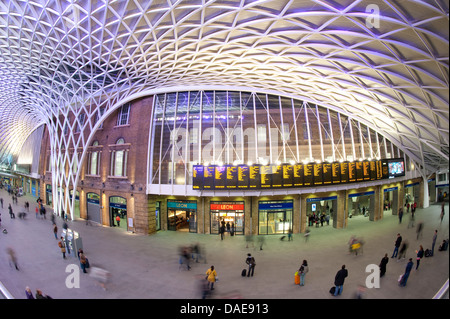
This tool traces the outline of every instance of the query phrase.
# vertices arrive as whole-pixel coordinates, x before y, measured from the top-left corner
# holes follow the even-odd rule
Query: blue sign
[[[259,210],[269,210],[288,209],[293,209],[293,202],[291,201],[287,201],[283,202],[259,202],[259,207],[258,205]]]
[[[197,208],[197,203],[195,202],[181,202],[168,201],[167,204],[167,208],[184,209],[189,209],[196,210]]]
[[[368,191],[370,192],[359,193],[351,194],[350,193],[348,197],[350,198],[362,196],[373,195],[376,193],[373,191]]]
[[[414,183],[413,183],[405,185],[405,188],[412,187],[420,184],[420,182],[416,182]]]
[[[112,203],[110,201],[109,206],[112,208],[124,209],[125,210],[127,209],[127,205],[126,204]]]
[[[316,202],[324,200],[337,200],[337,196],[330,196],[332,197],[328,197],[314,198],[308,198],[306,199],[307,203],[310,202]]]
[[[384,189],[384,192],[387,192],[391,191],[398,190],[398,187],[390,187],[392,188],[388,188]]]

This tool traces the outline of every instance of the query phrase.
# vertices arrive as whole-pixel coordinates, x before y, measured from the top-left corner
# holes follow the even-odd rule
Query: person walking
[[[401,224],[403,215],[403,208],[400,208],[398,213],[399,223],[400,224]]]
[[[53,224],[54,227],[53,228],[54,235],[56,240],[58,239],[57,236],[58,228],[56,224]]]
[[[89,267],[88,264],[88,260],[83,251],[84,250],[80,250],[79,253],[79,257],[81,269],[83,270],[83,273],[87,273],[86,269]]]
[[[63,256],[63,260],[64,259],[66,258],[65,254],[66,252],[65,243],[63,237],[61,237],[61,239],[58,243],[58,245],[60,249]]]
[[[397,235],[397,237],[395,243],[395,245],[393,253],[391,257],[392,258],[398,257],[397,256],[399,247],[400,247],[402,240],[402,238],[399,232]]]
[[[10,217],[11,219],[15,219],[15,213],[14,215],[13,210],[11,204],[9,204],[8,208]]]
[[[249,253],[248,252],[246,260],[246,264],[249,266],[248,270],[247,277],[251,276],[253,277],[255,266],[256,265],[254,257]]]
[[[416,268],[414,269],[418,270],[420,264],[420,260],[424,257],[424,250],[422,245],[420,245],[419,250],[417,252],[416,264]]]
[[[342,265],[341,269],[336,273],[335,279],[334,283],[336,287],[335,289],[334,296],[341,295],[343,290],[343,286],[345,279],[348,275],[348,272],[345,265]]]
[[[405,269],[405,273],[402,276],[400,281],[399,286],[404,287],[405,287],[411,271],[413,266],[413,263],[412,258],[410,258]]]
[[[120,217],[117,213],[115,220],[116,218],[117,226],[120,227]]]
[[[424,222],[419,222],[417,226],[416,232],[417,234],[416,240],[417,239],[418,241],[419,237],[421,237],[423,229],[424,224],[422,223]]]
[[[437,234],[438,232],[436,229],[435,232],[433,236],[432,243],[431,256],[435,255],[434,254],[434,249],[436,242],[437,238]]]
[[[17,258],[14,250],[10,247],[7,248],[7,253],[9,256],[10,262],[9,262],[11,267],[11,263],[15,266],[16,270],[19,270],[17,262]]]
[[[401,248],[400,246],[397,262],[399,262],[401,258],[405,259],[406,257],[406,252],[408,247],[408,243],[406,240],[402,241]]]
[[[206,279],[208,282],[208,287],[210,290],[214,290],[214,283],[216,282],[217,278],[217,273],[213,265],[207,270],[206,275]]]
[[[305,282],[305,276],[306,274],[309,270],[308,264],[306,260],[303,260],[303,262],[299,269],[300,281],[300,286],[304,286]]]
[[[383,277],[385,275],[386,271],[387,264],[389,261],[388,254],[386,253],[384,257],[382,259],[379,265],[380,271],[380,277]]]

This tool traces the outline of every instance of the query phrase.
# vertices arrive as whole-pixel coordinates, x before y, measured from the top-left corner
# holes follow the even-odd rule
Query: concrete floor
[[[362,296],[367,299],[431,299],[449,277],[449,252],[438,252],[437,248],[444,238],[449,236],[448,204],[443,224],[439,224],[440,205],[433,205],[425,209],[416,209],[416,224],[422,220],[425,225],[422,238],[416,240],[416,228],[408,228],[409,215],[405,215],[400,225],[396,216],[386,215],[381,221],[371,222],[362,216],[349,219],[347,229],[333,229],[331,225],[312,229],[309,241],[305,242],[303,234],[295,234],[293,242],[279,241],[280,236],[266,236],[262,251],[258,246],[247,248],[244,236],[225,237],[223,241],[215,235],[165,231],[149,236],[132,234],[116,228],[86,225],[83,221],[69,221],[69,227],[79,232],[82,238],[84,250],[92,265],[107,269],[112,274],[106,290],[102,289],[89,274],[80,273],[80,288],[66,288],[66,278],[74,273],[66,272],[67,265],[79,265],[77,257],[63,259],[53,233],[49,208],[46,220],[36,219],[34,212],[36,204],[35,199],[29,196],[19,198],[19,205],[13,205],[16,219],[10,220],[7,208],[12,199],[4,190],[0,190],[0,195],[5,201],[1,211],[2,227],[8,229],[8,234],[0,233],[0,279],[15,298],[25,299],[24,287],[29,286],[33,292],[39,289],[53,298],[62,299],[191,299],[200,297],[199,283],[210,265],[214,265],[220,278],[211,298],[280,299],[350,299],[354,297],[359,285],[365,286],[367,264],[378,264],[386,252],[391,257],[397,232],[410,243],[406,257],[415,259],[415,251],[421,243],[425,249],[431,248],[432,238],[435,228],[438,232],[435,257],[422,259],[419,270],[413,270],[405,288],[400,288],[397,283],[398,276],[404,272],[406,262],[390,258],[385,277],[381,278],[380,288],[365,289]],[[180,268],[178,251],[182,245],[190,245],[198,242],[205,249],[207,262],[193,263],[190,271]],[[350,274],[345,281],[343,294],[338,297],[330,296],[329,289],[333,286],[335,274],[344,263]],[[294,284],[294,274],[304,259],[308,260],[310,270],[306,277],[306,285],[301,287]],[[349,255],[347,242],[352,235],[364,238],[365,242],[363,254]],[[240,277],[248,251],[256,258],[255,276],[251,278]],[[15,270],[8,262],[7,247],[12,247],[16,253],[20,270]],[[17,215],[26,199],[30,202],[30,212],[25,220],[18,219]],[[57,225],[61,231],[62,220],[56,217]]]

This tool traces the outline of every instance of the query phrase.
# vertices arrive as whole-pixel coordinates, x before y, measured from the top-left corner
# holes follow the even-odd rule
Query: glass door
[[[196,211],[191,211],[187,214],[189,214],[189,232],[193,233],[197,233],[197,224],[196,215]]]

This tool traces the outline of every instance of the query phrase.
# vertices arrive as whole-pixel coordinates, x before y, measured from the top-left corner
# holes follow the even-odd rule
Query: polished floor
[[[209,267],[214,265],[220,278],[211,298],[300,299],[352,299],[360,286],[365,286],[367,276],[366,267],[371,264],[378,264],[386,252],[391,257],[397,232],[410,243],[406,257],[415,259],[415,251],[421,245],[426,249],[431,247],[434,230],[438,230],[435,257],[422,259],[419,270],[413,270],[405,288],[398,287],[397,279],[404,271],[407,262],[390,258],[385,276],[380,281],[380,288],[363,288],[363,297],[369,299],[431,299],[449,277],[449,252],[438,252],[437,248],[444,238],[449,237],[448,204],[442,225],[440,221],[440,205],[433,205],[425,209],[416,209],[416,223],[424,221],[424,229],[421,237],[417,240],[415,227],[408,228],[409,214],[405,215],[400,225],[397,216],[386,214],[382,220],[373,223],[363,217],[350,218],[346,229],[333,229],[331,225],[311,229],[311,235],[307,243],[302,234],[295,234],[292,241],[281,241],[279,236],[266,236],[261,251],[257,239],[247,249],[245,236],[225,236],[224,240],[215,235],[165,231],[149,236],[128,233],[121,229],[88,225],[83,221],[69,221],[69,227],[79,232],[83,243],[83,248],[92,265],[108,270],[112,275],[104,291],[89,274],[80,273],[80,288],[67,288],[66,279],[74,273],[65,271],[68,265],[79,265],[77,257],[70,256],[64,260],[53,234],[49,208],[46,220],[35,218],[35,199],[29,196],[20,197],[18,205],[12,205],[17,219],[10,219],[7,208],[12,199],[4,190],[0,190],[0,196],[5,200],[1,210],[2,228],[7,228],[8,234],[0,233],[0,279],[15,298],[25,299],[25,287],[29,286],[33,292],[39,289],[53,298],[72,299],[123,299],[134,298],[183,299],[200,298],[200,281]],[[179,264],[179,247],[199,243],[205,252],[206,262],[192,263],[189,271]],[[341,296],[334,297],[329,294],[336,273],[344,263],[349,273]],[[294,274],[304,259],[308,260],[309,268],[305,286],[294,285]],[[357,256],[349,254],[347,243],[352,235],[365,239],[364,251]],[[256,259],[255,276],[248,278],[241,278],[247,253],[251,253]],[[9,265],[7,247],[13,248],[17,256],[19,271]],[[30,212],[25,220],[17,218],[26,199],[30,202]],[[62,219],[56,218],[57,226],[62,229]]]

